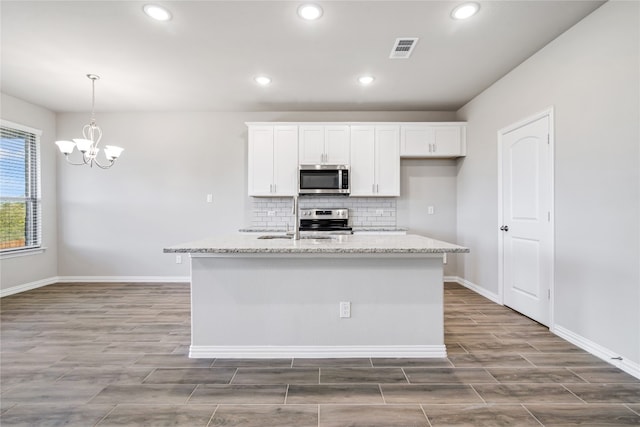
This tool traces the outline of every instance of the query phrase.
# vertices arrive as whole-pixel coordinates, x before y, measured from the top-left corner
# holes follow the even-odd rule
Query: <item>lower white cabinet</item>
[[[248,163],[248,196],[292,196],[297,194],[298,151],[298,126],[266,126],[249,126]]]
[[[460,123],[446,123],[444,124],[413,124],[401,126],[401,157],[413,158],[452,158],[466,156],[466,124]]]
[[[400,195],[400,164],[399,147],[400,127],[396,125],[370,125],[361,126],[351,126],[351,165],[350,174],[351,196],[364,196],[392,197]]]

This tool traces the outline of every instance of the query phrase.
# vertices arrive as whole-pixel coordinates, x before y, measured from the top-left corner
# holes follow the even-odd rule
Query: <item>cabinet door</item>
[[[434,128],[424,125],[426,126],[401,126],[401,155],[408,157],[428,157],[431,153],[431,147],[434,142]]]
[[[399,126],[376,126],[375,131],[376,140],[375,149],[375,156],[376,196],[400,196],[400,131]]]
[[[325,152],[324,163],[333,164],[349,164],[350,156],[350,127],[346,125],[341,125],[339,126],[325,126]]]
[[[462,148],[462,140],[461,135],[462,128],[458,126],[443,126],[434,128],[434,138],[433,147],[431,155],[439,157],[452,157],[464,155]]]
[[[324,126],[299,126],[299,164],[318,164],[323,162],[325,151],[325,143]]]
[[[256,126],[249,128],[248,147],[248,194],[251,196],[267,196],[271,195],[273,188],[273,163],[274,141],[274,131],[273,126]]]
[[[298,165],[298,126],[276,126],[274,130],[273,171],[273,195],[282,196],[292,196],[297,193]]]
[[[375,128],[374,126],[351,126],[351,132],[350,155],[351,160],[350,169],[350,178],[351,196],[370,196],[375,195]]]

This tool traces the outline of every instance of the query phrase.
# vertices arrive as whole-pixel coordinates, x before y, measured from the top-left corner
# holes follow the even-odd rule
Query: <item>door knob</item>
[[[504,225],[506,226],[501,226],[500,229],[502,231],[508,232],[509,230],[509,229],[508,225]]]

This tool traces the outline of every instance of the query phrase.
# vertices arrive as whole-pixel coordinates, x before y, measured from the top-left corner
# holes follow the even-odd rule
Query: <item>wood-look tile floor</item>
[[[5,426],[287,426],[473,426],[640,425],[640,381],[562,340],[531,320],[455,284],[445,285],[445,331],[449,357],[445,359],[281,359],[269,360],[189,359],[190,325],[189,285],[168,284],[57,284],[1,299],[0,425]]]

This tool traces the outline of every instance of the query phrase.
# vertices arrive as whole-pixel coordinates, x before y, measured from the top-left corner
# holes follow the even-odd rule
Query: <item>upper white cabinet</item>
[[[401,157],[432,158],[450,158],[466,156],[466,123],[431,123],[417,124],[413,124],[401,125],[401,149],[400,153]]]
[[[297,194],[298,150],[298,126],[281,126],[261,125],[259,126],[249,126],[248,149],[248,196],[292,196]]]
[[[400,195],[400,158],[454,158],[466,155],[466,122],[329,122],[325,123],[275,122],[248,122],[248,195],[260,197],[292,196],[298,193],[298,168],[300,164],[342,164],[350,166],[350,176],[351,196],[372,197],[396,197]]]
[[[301,125],[299,128],[299,164],[349,164],[350,146],[350,125]]]
[[[384,196],[391,197],[400,195],[400,159],[399,150],[400,126],[394,125],[367,125],[363,126],[351,126],[351,165],[350,174],[351,196]]]

